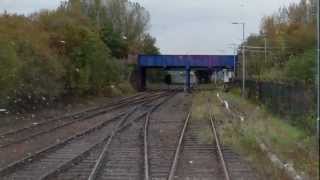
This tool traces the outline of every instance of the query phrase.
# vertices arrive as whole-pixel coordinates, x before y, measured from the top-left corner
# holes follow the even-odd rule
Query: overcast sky
[[[246,22],[246,37],[250,34],[259,32],[260,21],[263,16],[272,14],[277,11],[279,7],[286,6],[291,3],[297,2],[300,0],[132,0],[141,3],[151,14],[151,22],[150,33],[157,38],[157,44],[163,54],[229,54],[233,51],[230,44],[236,43],[239,44],[242,38],[242,27],[239,25],[232,25],[232,22]],[[0,12],[6,10],[11,13],[27,14],[42,9],[52,9],[57,7],[61,0],[0,0]]]

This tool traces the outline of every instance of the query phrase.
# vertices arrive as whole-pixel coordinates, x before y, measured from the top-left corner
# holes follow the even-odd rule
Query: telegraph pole
[[[265,65],[267,62],[267,39],[268,38],[264,37],[264,44],[265,58]]]
[[[238,45],[234,43],[230,44],[227,44],[231,46],[229,47],[232,48],[234,52],[234,77],[236,76],[236,72],[237,68],[236,70],[237,64],[236,62],[237,60],[236,56],[237,58],[237,47]]]
[[[246,75],[246,65],[245,50],[245,23],[242,23],[243,29],[243,50],[242,54],[243,58],[243,80],[242,87],[243,93],[242,91],[242,96],[245,97],[245,91]]]
[[[243,62],[242,63],[242,97],[245,97],[245,89],[246,73],[246,64],[245,49],[246,48],[245,45],[245,23],[243,22],[234,22],[231,24],[242,25],[243,32],[243,36],[242,51]]]

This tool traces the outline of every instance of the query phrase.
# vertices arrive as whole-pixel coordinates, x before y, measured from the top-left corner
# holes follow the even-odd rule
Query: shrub
[[[0,54],[1,88],[0,93],[4,104],[7,105],[9,104],[14,105],[18,104],[28,108],[36,104],[46,104],[48,100],[53,99],[61,95],[64,84],[61,80],[64,74],[64,69],[56,54],[51,50],[49,43],[49,35],[45,32],[32,20],[21,16],[0,16],[0,22],[1,56]],[[26,30],[29,34],[26,35]]]
[[[316,50],[312,49],[309,49],[301,55],[297,56],[292,56],[287,63],[286,70],[286,75],[288,79],[295,81],[299,81],[304,82],[307,84],[311,84],[315,82],[315,74],[316,60],[315,62],[316,56]]]
[[[137,28],[142,29],[147,25],[148,19],[143,19],[147,14],[140,18],[130,20],[141,24],[132,23],[132,26],[118,28],[117,31],[106,24],[111,24],[118,27],[116,22],[112,24],[107,16],[106,7],[97,6],[96,8],[79,0],[71,0],[63,3],[56,10],[44,11],[27,16],[0,14],[0,108],[5,107],[10,104],[16,106],[22,106],[26,108],[40,106],[65,95],[105,94],[110,95],[126,90],[123,89],[110,89],[123,81],[128,79],[129,74],[129,70],[126,65],[116,58],[125,58],[129,52],[129,41],[135,53],[140,53],[143,42],[139,39],[145,34],[144,30],[136,34],[128,33]],[[145,13],[145,10],[135,3],[126,2],[125,4],[136,9],[121,9],[122,13],[133,15],[138,12]],[[98,16],[94,15],[97,7],[101,13],[103,11],[101,18],[101,24],[93,20]],[[155,44],[155,39],[151,38],[146,48]],[[127,38],[123,38],[125,33]]]
[[[16,89],[17,85],[17,81],[18,79],[17,74],[19,70],[19,67],[18,58],[14,48],[11,42],[0,39],[0,106],[5,106],[12,97],[13,93],[12,92]]]
[[[15,95],[19,104],[25,104],[25,106],[32,104],[46,104],[47,102],[55,99],[62,95],[64,87],[64,83],[62,79],[64,75],[64,68],[54,55],[51,57],[43,57],[34,49],[33,45],[27,42],[21,42],[17,44],[19,50],[19,54],[18,54],[21,65],[18,75],[19,79],[19,83]]]

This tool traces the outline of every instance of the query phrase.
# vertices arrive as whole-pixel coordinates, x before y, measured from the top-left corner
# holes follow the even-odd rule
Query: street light
[[[242,96],[245,97],[245,85],[246,73],[246,69],[245,65],[246,67],[245,52],[245,43],[244,45],[245,41],[245,22],[234,22],[231,24],[238,25],[242,25],[243,31],[243,38],[242,53],[243,61],[242,65],[243,63],[242,68],[243,68],[242,71]]]

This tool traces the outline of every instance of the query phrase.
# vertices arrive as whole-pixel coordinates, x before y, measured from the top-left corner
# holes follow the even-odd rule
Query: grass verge
[[[228,101],[233,114],[229,113],[217,97],[218,91],[203,91],[194,94],[192,108],[192,121],[206,120],[209,116],[207,102],[210,97],[212,104],[212,110],[216,119],[221,140],[224,146],[230,146],[234,151],[239,153],[242,158],[250,162],[252,168],[256,171],[259,178],[268,180],[273,179],[285,180],[290,179],[283,169],[276,167],[272,161],[268,157],[266,152],[261,150],[261,141],[268,147],[269,151],[277,156],[283,163],[292,165],[299,174],[310,179],[319,179],[318,170],[319,163],[318,158],[318,151],[316,137],[312,136],[304,130],[293,126],[286,121],[268,112],[264,107],[258,106],[253,102],[241,98],[239,92],[225,93],[218,92],[223,99]],[[207,141],[212,140],[210,136],[211,132],[204,129],[200,139]],[[237,115],[244,116],[244,121],[241,121]]]
[[[224,99],[226,99],[231,105],[231,109],[239,113],[244,114],[245,119],[242,123],[238,118],[230,117],[232,123],[226,124],[223,133],[223,139],[225,143],[231,145],[245,155],[255,166],[260,175],[269,179],[286,179],[288,178],[281,169],[275,168],[270,160],[266,159],[265,153],[260,150],[258,141],[256,140],[259,139],[267,146],[270,151],[279,157],[282,162],[292,165],[298,172],[301,175],[310,179],[319,179],[319,168],[317,138],[314,136],[310,136],[308,132],[293,126],[278,117],[271,114],[263,107],[257,105],[247,100],[242,99],[237,93],[221,93]]]

